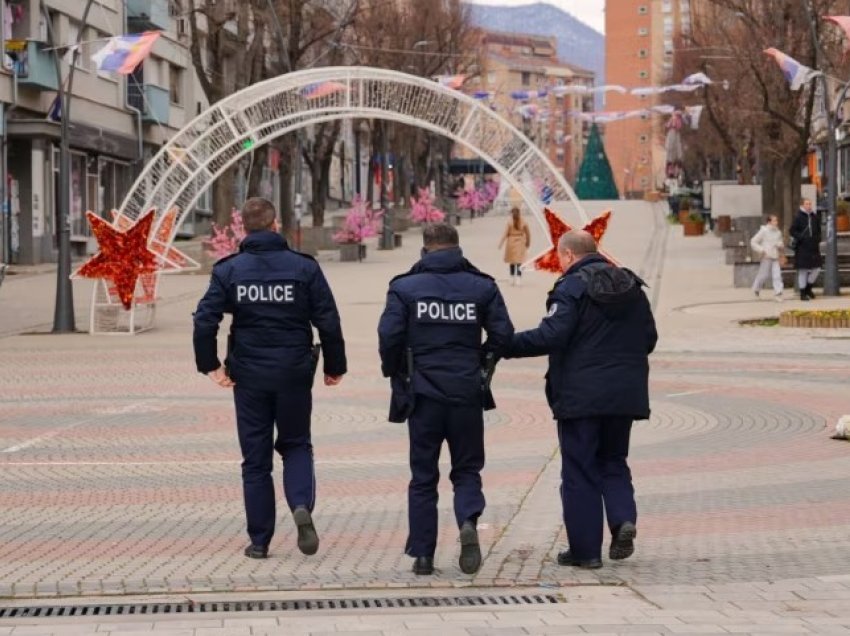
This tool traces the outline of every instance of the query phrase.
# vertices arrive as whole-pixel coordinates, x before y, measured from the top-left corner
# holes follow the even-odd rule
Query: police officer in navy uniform
[[[603,504],[612,538],[608,557],[623,560],[634,552],[637,512],[627,456],[633,420],[647,419],[650,415],[648,389],[648,356],[656,346],[657,332],[648,299],[642,290],[643,282],[629,270],[614,266],[599,255],[593,237],[583,230],[564,233],[559,243],[560,264],[566,272],[552,288],[547,300],[547,313],[537,328],[515,334],[506,357],[550,356],[545,392],[557,423],[562,459],[561,498],[570,548],[558,555],[558,564],[589,568],[601,568],[601,548],[603,537]]]
[[[492,277],[480,272],[465,259],[460,248],[456,229],[447,224],[433,224],[425,227],[423,257],[409,272],[392,279],[378,329],[382,373],[390,378],[393,391],[390,421],[409,421],[411,479],[408,490],[409,532],[405,553],[414,558],[413,572],[422,575],[432,574],[438,531],[438,462],[443,440],[447,441],[451,458],[455,518],[460,531],[461,552],[459,563],[462,572],[473,573],[480,569],[481,557],[476,525],[485,505],[480,474],[484,465],[483,410],[487,387],[482,385],[482,359],[497,356],[513,335],[513,327],[500,292]],[[482,345],[482,328],[488,336]]]
[[[311,389],[319,351],[313,344],[313,325],[318,332],[324,359],[324,381],[327,386],[338,385],[346,371],[346,356],[339,316],[331,290],[316,260],[289,248],[284,238],[273,231],[276,216],[274,206],[265,199],[253,198],[246,201],[241,215],[247,235],[238,252],[215,263],[208,289],[194,314],[194,346],[197,368],[222,387],[233,387],[239,440],[242,453],[242,481],[250,544],[244,551],[249,558],[266,558],[275,527],[276,513],[272,471],[274,450],[281,455],[284,467],[283,482],[285,497],[297,528],[297,545],[303,554],[315,554],[320,543],[312,519],[316,490],[310,427],[312,402]],[[216,335],[224,312],[233,314],[225,371],[217,356]]]

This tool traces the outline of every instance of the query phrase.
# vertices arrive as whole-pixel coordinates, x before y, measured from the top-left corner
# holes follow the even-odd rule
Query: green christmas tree
[[[603,200],[618,199],[619,195],[597,125],[594,123],[591,128],[585,154],[580,168],[576,186],[576,194],[580,199]]]

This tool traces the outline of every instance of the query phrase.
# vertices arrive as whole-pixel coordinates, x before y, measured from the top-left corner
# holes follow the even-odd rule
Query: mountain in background
[[[541,2],[533,4],[520,6],[497,6],[482,4],[467,4],[473,25],[486,29],[507,32],[513,32],[556,37],[558,55],[561,60],[580,67],[594,71],[596,85],[604,85],[605,47],[604,36],[565,11],[546,3]],[[597,96],[597,108],[600,107],[601,96]]]

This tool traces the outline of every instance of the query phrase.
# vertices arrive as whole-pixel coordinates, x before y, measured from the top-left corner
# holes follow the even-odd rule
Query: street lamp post
[[[387,187],[388,173],[388,134],[386,121],[382,120],[381,124],[382,136],[381,186],[380,189],[380,204],[383,211],[382,224],[382,231],[380,243],[380,249],[385,250],[392,250],[394,247],[394,241],[392,225],[392,220],[388,206]]]
[[[837,248],[836,203],[837,193],[837,147],[836,134],[839,123],[838,116],[841,106],[846,98],[850,82],[845,84],[835,105],[835,109],[830,108],[829,89],[826,75],[822,72],[819,77],[823,93],[824,106],[827,122],[827,193],[826,252],[824,276],[824,296],[840,296],[840,283],[838,267]],[[815,69],[819,66],[818,61],[820,50],[815,17],[810,1],[806,0],[806,8],[811,28],[815,57]]]
[[[75,331],[75,322],[72,283],[70,279],[71,267],[70,226],[70,158],[69,130],[71,115],[71,104],[76,64],[79,56],[81,42],[86,28],[88,14],[95,0],[87,0],[83,13],[76,43],[72,49],[67,88],[63,86],[58,49],[54,48],[54,57],[58,86],[58,96],[61,114],[60,129],[60,165],[57,240],[58,238],[58,261],[53,333],[71,333]],[[43,2],[41,8],[52,39],[52,26],[51,17]]]

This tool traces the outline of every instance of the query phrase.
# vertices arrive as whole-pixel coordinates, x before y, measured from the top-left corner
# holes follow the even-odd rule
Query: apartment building
[[[692,0],[606,0],[606,79],[608,83],[628,88],[658,86],[678,82],[681,78],[672,78],[674,45],[680,36],[690,34],[692,22]],[[620,192],[637,194],[658,188],[663,184],[665,174],[664,118],[659,116],[646,116],[605,124],[606,151]],[[635,95],[610,92],[606,94],[605,111],[626,111],[652,108],[662,102],[658,95]]]
[[[2,128],[2,222],[0,229],[0,261],[27,264],[55,261],[59,167],[60,126],[56,112],[51,111],[60,81],[67,82],[70,60],[67,45],[76,42],[82,29],[82,44],[76,67],[70,107],[71,187],[70,225],[73,250],[78,256],[94,248],[84,213],[89,209],[105,216],[123,200],[142,165],[174,133],[207,106],[191,65],[183,20],[169,0],[95,0],[83,25],[81,21],[86,2],[79,0],[1,0],[3,60],[0,70],[0,124]],[[163,33],[148,59],[130,76],[99,72],[90,58],[110,35],[162,29]],[[202,199],[199,208],[209,204]]]
[[[577,85],[594,86],[594,73],[559,60],[556,51],[556,38],[517,33],[481,31],[479,36],[480,72],[466,85],[471,91],[491,92],[491,101],[497,111],[522,130],[541,148],[569,182],[575,181],[582,158],[589,127],[574,115],[593,110],[593,98],[588,96],[568,95],[557,95],[551,90],[558,86]],[[545,92],[545,96],[516,99],[524,91]]]

